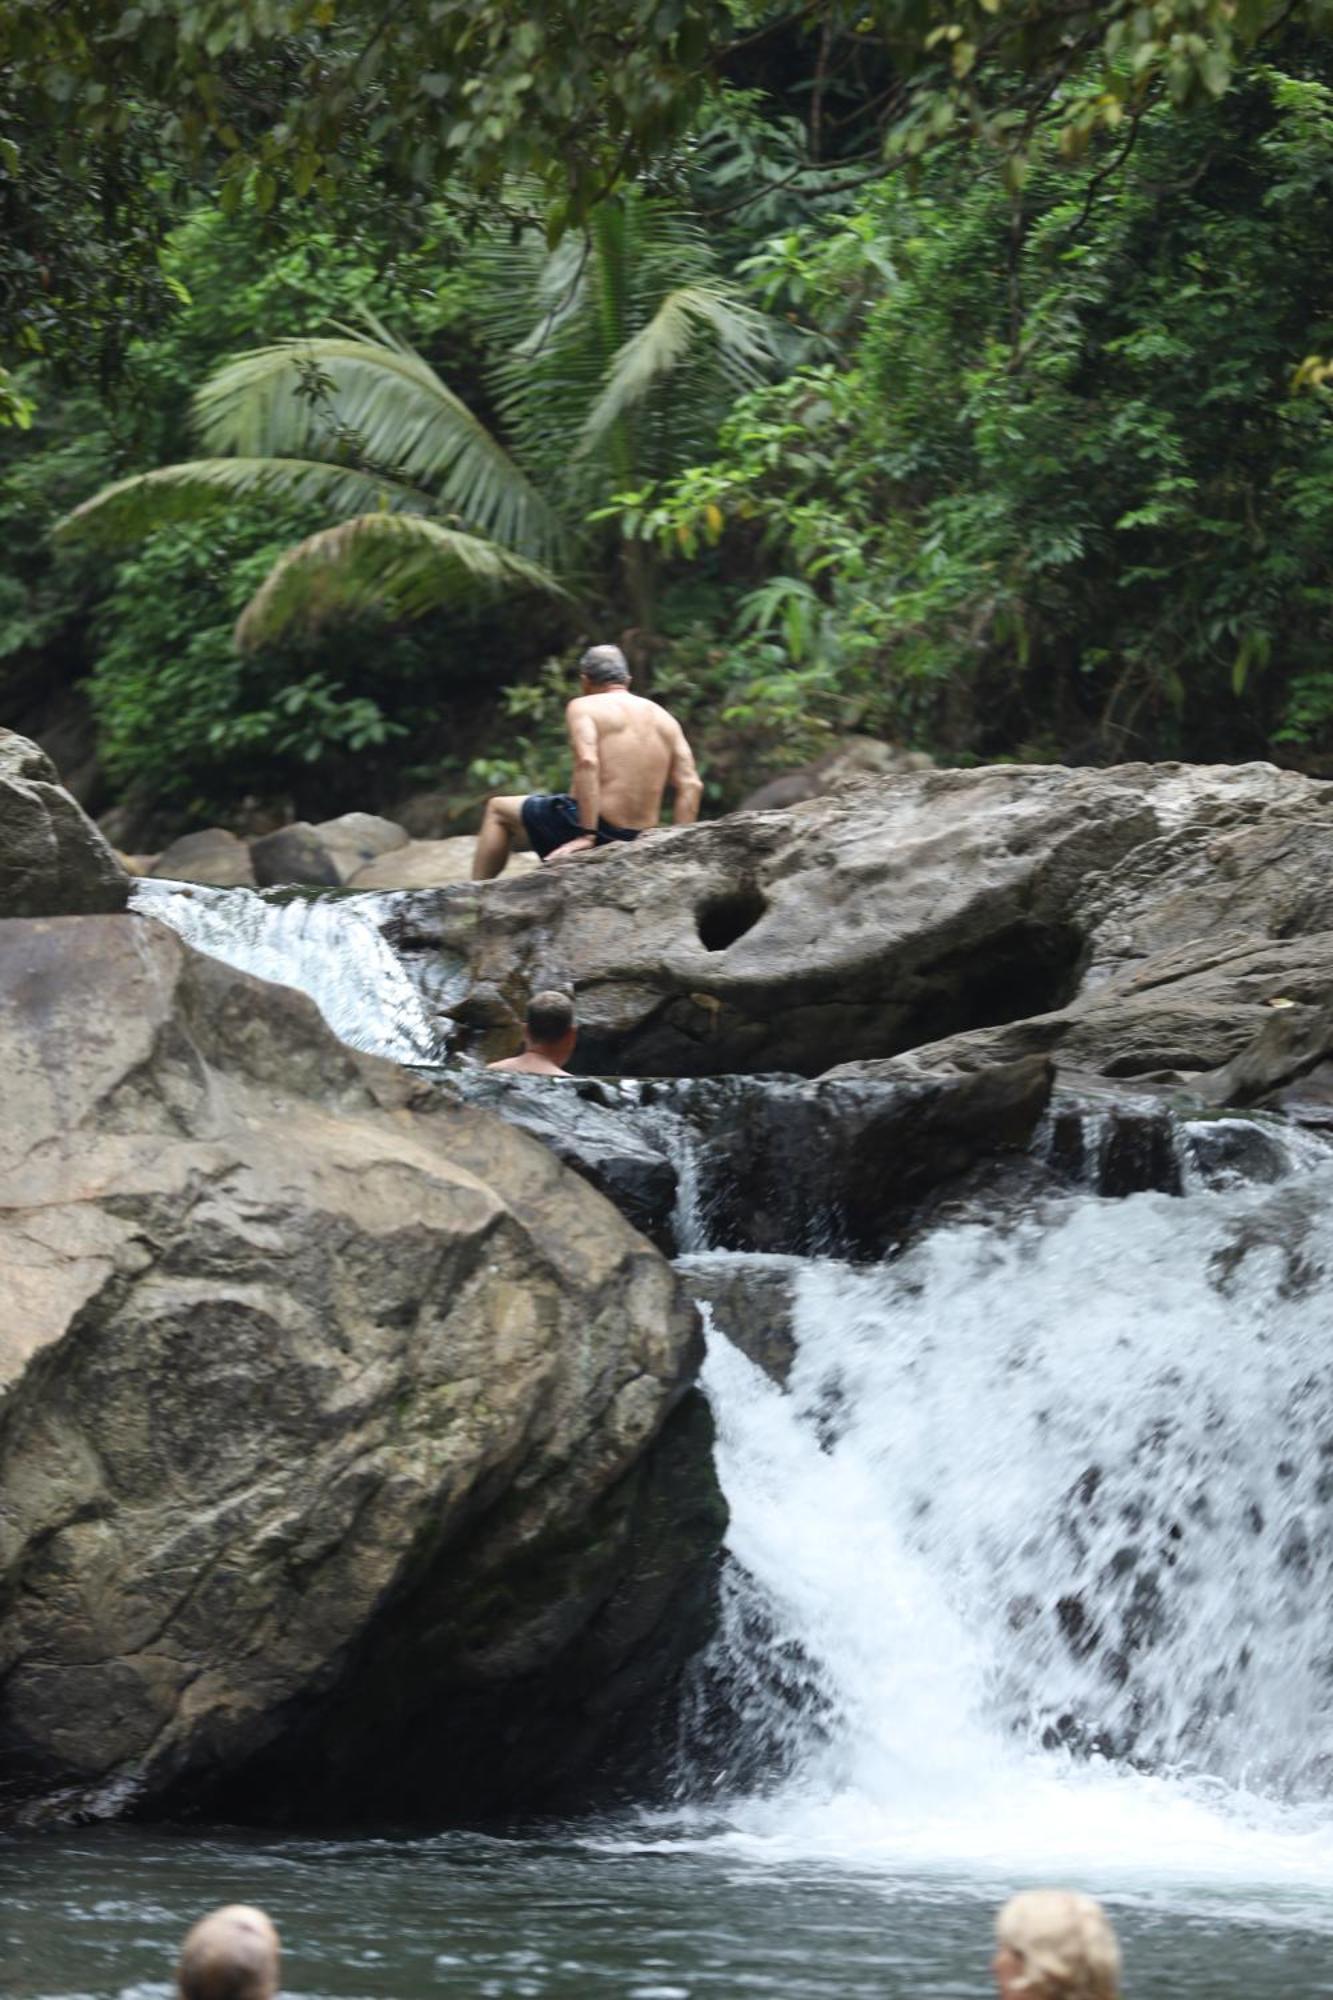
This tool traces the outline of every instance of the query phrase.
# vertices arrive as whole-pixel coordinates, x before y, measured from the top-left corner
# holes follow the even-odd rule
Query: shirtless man
[[[577,1038],[572,1001],[555,989],[536,993],[530,1000],[526,1010],[524,1048],[520,1054],[492,1062],[486,1066],[491,1070],[563,1077]]]
[[[660,705],[629,692],[630,674],[622,651],[614,645],[598,645],[585,652],[580,663],[581,693],[567,705],[566,718],[573,759],[572,793],[495,797],[488,801],[473,858],[472,879],[485,881],[501,874],[513,849],[532,847],[543,861],[562,859],[617,841],[631,841],[658,823],[664,791],[673,790],[673,822],[684,826],[696,822],[703,790],[692,753],[678,722]]]

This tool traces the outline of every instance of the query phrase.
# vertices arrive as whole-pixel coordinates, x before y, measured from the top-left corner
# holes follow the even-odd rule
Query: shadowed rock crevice
[[[679,1686],[687,1665],[713,1630],[716,1573],[688,1557],[720,1539],[727,1520],[712,1468],[713,1421],[703,1396],[695,1390],[677,1407],[656,1442],[625,1478],[601,1497],[574,1533],[528,1539],[498,1566],[494,1551],[509,1546],[505,1500],[459,1545],[433,1560],[347,1661],[330,1696],[293,1705],[279,1720],[273,1744],[202,1790],[194,1783],[165,1798],[162,1809],[248,1823],[473,1823],[503,1814],[583,1809],[650,1797],[670,1764]],[[645,1574],[641,1552],[651,1544],[656,1558]]]
[[[705,950],[711,954],[724,952],[759,923],[768,908],[766,899],[753,884],[744,884],[734,890],[707,898],[697,909],[696,922],[699,938]]]

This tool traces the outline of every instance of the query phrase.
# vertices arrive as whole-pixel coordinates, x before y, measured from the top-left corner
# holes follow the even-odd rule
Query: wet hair
[[[1021,1985],[1042,2000],[1116,2000],[1121,1976],[1121,1953],[1115,1934],[1101,1905],[1083,1893],[1059,1890],[1030,1890],[1015,1895],[1000,1911],[995,1925],[997,1944],[1013,1952],[1023,1964]]]
[[[629,685],[631,676],[624,652],[615,644],[600,644],[588,648],[579,661],[579,673],[597,686]]]
[[[554,990],[544,990],[532,996],[526,1010],[526,1032],[529,1043],[536,1046],[545,1046],[561,1041],[574,1028],[574,1010],[572,1000],[564,994]]]
[[[195,1924],[185,1938],[177,1970],[177,1989],[181,2000],[273,2000],[278,1992],[280,1953],[278,1933],[265,1912],[250,1906],[232,1905],[215,1910]]]

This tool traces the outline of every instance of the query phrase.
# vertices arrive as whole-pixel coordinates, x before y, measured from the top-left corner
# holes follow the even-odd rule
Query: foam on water
[[[410,1065],[442,1061],[444,1048],[421,997],[379,930],[375,915],[378,899],[372,896],[312,897],[146,881],[135,884],[132,907],[165,923],[197,949],[255,977],[295,988],[313,999],[333,1031],[351,1047]]]
[[[1019,1878],[1056,1875],[1109,1884],[1268,1884],[1267,1908],[1293,1894],[1333,1918],[1333,1355],[1327,1340],[1333,1244],[1333,1167],[1273,1189],[1071,1202],[1038,1224],[943,1229],[890,1266],[859,1270],[814,1260],[800,1268],[796,1304],[797,1359],[785,1391],[714,1334],[705,1379],[719,1425],[719,1469],[732,1512],[729,1551],[775,1621],[774,1642],[808,1661],[809,1701],[774,1703],[763,1660],[733,1654],[712,1663],[743,1707],[788,1738],[787,1777],[761,1795],[727,1802],[727,1831],[698,1831],[741,1851]]]

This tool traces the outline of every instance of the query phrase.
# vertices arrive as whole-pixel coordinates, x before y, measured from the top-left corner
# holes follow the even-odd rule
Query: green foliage
[[[491,321],[500,409],[515,439],[512,453],[419,355],[363,309],[366,331],[283,341],[242,355],[213,374],[194,397],[194,426],[214,455],[116,482],[75,510],[61,527],[66,536],[116,547],[150,527],[195,518],[220,499],[315,501],[340,520],[284,554],[237,623],[242,644],[261,643],[336,614],[380,609],[402,617],[461,601],[486,585],[560,593],[548,563],[565,555],[580,537],[586,503],[616,476],[665,469],[711,441],[727,393],[754,380],[769,351],[765,320],[716,277],[700,234],[644,196],[603,204],[583,245],[540,256],[491,245],[480,268]]]
[[[737,406],[716,459],[665,487],[625,496],[637,532],[751,585],[732,632],[779,636],[793,668],[825,671],[809,688],[813,708],[953,754],[1003,755],[1034,739],[1081,756],[1262,753],[1268,745],[1330,741],[1333,542],[1333,400],[1317,380],[1292,394],[1300,358],[1333,346],[1321,261],[1333,222],[1332,91],[1301,44],[1288,45],[1286,68],[1259,67],[1225,100],[1182,119],[1151,111],[1117,180],[1099,157],[1074,172],[1049,155],[1033,170],[1020,198],[939,160],[915,194],[889,183],[871,194],[856,228],[770,247],[751,263],[761,284],[790,269],[818,302],[820,263],[864,239],[867,301],[858,303],[848,350],[842,288],[832,288],[829,329],[846,361],[807,368]]]

